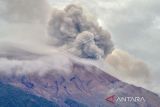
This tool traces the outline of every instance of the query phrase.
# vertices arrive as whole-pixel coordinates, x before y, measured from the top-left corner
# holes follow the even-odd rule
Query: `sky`
[[[24,0],[12,0],[14,1],[6,0],[0,0],[0,27],[1,25],[0,34],[0,55],[3,57],[8,57],[15,58],[15,62],[9,59],[0,58],[0,62],[1,64],[0,69],[6,69],[6,66],[10,65],[8,68],[12,70],[12,66],[13,67],[19,66],[24,63],[25,64],[24,69],[29,66],[34,70],[36,71],[42,67],[46,70],[51,66],[52,60],[55,60],[55,53],[59,48],[57,50],[57,45],[62,45],[61,54],[66,48],[73,46],[74,48],[70,50],[72,54],[79,54],[76,56],[84,58],[88,57],[93,58],[93,56],[98,59],[97,54],[103,57],[105,69],[111,68],[107,71],[123,81],[140,86],[144,87],[160,94],[159,75],[160,75],[159,68],[160,61],[159,60],[160,56],[159,52],[160,52],[159,44],[160,37],[158,36],[160,33],[160,15],[159,13],[160,1],[156,0],[94,0],[90,1],[84,0]],[[89,30],[86,32],[77,32],[75,27],[71,20],[74,20],[76,23],[81,24],[76,18],[71,16],[74,12],[79,14],[78,18],[81,19],[82,24],[86,25],[94,31]],[[92,40],[85,45],[85,49],[74,47],[76,45],[82,44],[78,41],[82,41],[88,39],[88,38]],[[106,40],[100,39],[96,42],[94,37],[95,37],[94,33],[105,36]],[[38,60],[30,61],[30,59],[36,59],[38,56],[49,55],[49,56]],[[111,54],[108,55],[111,49],[112,51],[112,43],[110,40],[110,34],[115,48]],[[68,10],[63,8],[70,4],[76,4],[77,6],[66,7],[69,9]],[[101,26],[107,33],[102,32],[99,28]],[[97,43],[102,43],[103,47],[96,46]],[[111,47],[105,53],[104,47]],[[53,41],[53,39],[58,39],[57,43],[61,43],[55,45],[56,41]],[[40,66],[34,69],[34,64]],[[61,35],[63,32],[66,36]],[[81,6],[84,14],[82,14]],[[48,30],[48,22],[50,27]],[[67,36],[70,38],[66,41],[67,37]],[[48,33],[49,29],[52,32]],[[26,59],[29,60],[26,63]],[[98,20],[98,24],[96,23]],[[59,25],[58,27],[55,25]],[[77,37],[75,40],[75,36]],[[2,63],[3,61],[6,63]]]
[[[121,49],[128,52],[132,56],[144,61],[149,67],[152,76],[154,90],[158,91],[160,86],[158,85],[160,81],[159,77],[160,73],[160,69],[159,67],[160,63],[159,58],[160,60],[160,53],[159,55],[160,50],[159,45],[160,47],[160,36],[159,38],[160,32],[160,10],[159,12],[160,5],[160,1],[158,0],[91,0],[93,1],[85,0],[59,0],[61,1],[53,0],[49,0],[49,1],[53,7],[56,7],[61,8],[68,4],[73,3],[79,4],[83,6],[92,14],[97,17],[97,18],[102,27],[106,29],[111,33],[113,42],[114,42],[116,48]]]

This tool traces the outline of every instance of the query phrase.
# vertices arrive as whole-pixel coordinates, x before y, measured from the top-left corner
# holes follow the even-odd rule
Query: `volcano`
[[[137,86],[131,85],[121,81],[105,72],[99,68],[93,65],[80,62],[72,60],[69,61],[73,64],[69,69],[70,73],[61,73],[61,71],[55,68],[54,70],[46,72],[42,75],[34,73],[32,73],[17,75],[16,74],[8,75],[1,74],[0,77],[1,87],[4,90],[0,92],[1,99],[6,99],[7,103],[13,104],[10,107],[41,107],[43,106],[27,105],[23,105],[26,101],[18,98],[23,95],[24,98],[28,96],[28,99],[33,99],[32,97],[36,98],[35,102],[38,103],[45,103],[43,107],[155,107],[159,107],[160,103],[160,99],[159,96],[152,92]],[[145,102],[133,102],[135,101],[127,102],[118,102],[112,103],[106,100],[110,96],[133,97],[143,97],[145,100]],[[16,106],[14,104],[17,103],[10,103],[16,101],[11,99],[19,99]],[[5,106],[3,102],[0,102],[0,107],[9,107]],[[15,93],[15,96],[12,94]]]

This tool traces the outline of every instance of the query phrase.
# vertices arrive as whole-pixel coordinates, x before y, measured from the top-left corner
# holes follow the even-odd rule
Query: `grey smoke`
[[[54,45],[60,47],[65,47],[70,52],[80,57],[85,58],[99,59],[101,57],[105,57],[110,53],[112,52],[113,48],[113,44],[111,40],[110,34],[106,31],[101,28],[96,21],[89,18],[83,13],[83,9],[81,7],[74,5],[69,5],[63,10],[54,10],[52,16],[52,17],[49,22],[49,26],[48,29],[49,35],[50,35]]]

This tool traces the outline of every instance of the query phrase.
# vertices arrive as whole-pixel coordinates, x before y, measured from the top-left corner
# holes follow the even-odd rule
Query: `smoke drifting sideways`
[[[52,16],[52,17],[49,22],[48,28],[48,32],[51,38],[52,44],[57,47],[64,48],[68,51],[82,58],[96,59],[105,58],[108,54],[112,52],[113,48],[113,43],[112,43],[110,34],[106,31],[101,28],[98,24],[96,20],[93,20],[83,13],[83,8],[76,5],[69,5],[63,10],[54,10]]]
[[[4,58],[0,58],[0,76],[4,75],[9,76],[13,75],[17,76],[21,75],[32,74],[38,75],[40,76],[46,74],[46,73],[51,75],[58,74],[65,75],[70,73],[71,71],[72,65],[73,67],[71,60],[66,56],[59,53],[54,53],[54,55],[50,56],[45,56],[34,59],[25,59],[21,60],[17,59],[11,59],[3,57]]]
[[[145,86],[147,87],[149,86],[151,82],[151,78],[150,69],[146,63],[144,61],[134,57],[134,56],[125,51],[119,49],[115,49],[112,53],[113,54],[108,55],[107,59],[106,57],[106,62],[108,63],[111,68],[112,66],[112,74],[118,78],[124,81],[129,83],[134,84],[141,86],[147,85]]]

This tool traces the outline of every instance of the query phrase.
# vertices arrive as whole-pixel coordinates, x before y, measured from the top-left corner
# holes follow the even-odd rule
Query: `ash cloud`
[[[82,7],[81,7],[74,5],[69,5],[63,10],[54,10],[52,16],[52,17],[49,22],[48,31],[54,46],[61,47],[65,48],[66,49],[70,52],[80,57],[85,58],[98,59],[102,57],[103,58],[105,58],[108,54],[112,52],[113,48],[113,44],[111,40],[110,34],[106,31],[101,28],[98,24],[97,21],[93,20],[90,18],[85,14],[84,13]]]
[[[119,78],[127,82],[138,85],[143,85],[144,87],[144,83],[149,85],[150,83],[151,78],[150,71],[150,70],[147,64],[141,60],[122,50],[116,49],[106,58],[107,63],[113,68],[112,71],[112,73],[116,75]]]

